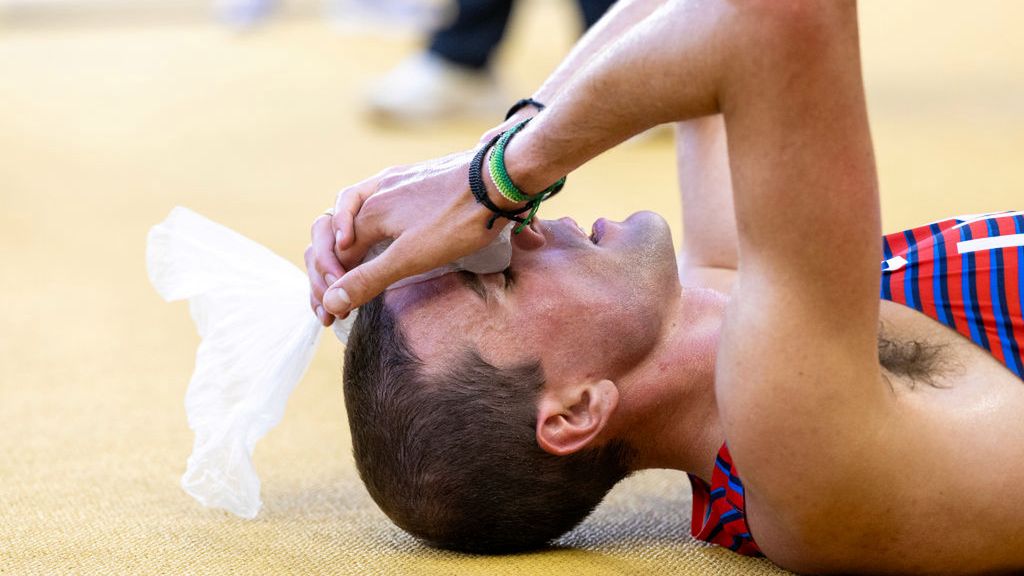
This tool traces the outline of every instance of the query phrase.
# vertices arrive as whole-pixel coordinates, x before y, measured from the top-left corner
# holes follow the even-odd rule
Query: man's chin
[[[661,215],[655,212],[646,210],[636,212],[627,217],[624,221],[624,223],[635,223],[640,226],[648,226],[661,228],[667,231],[668,229],[668,223]]]
[[[643,240],[644,244],[667,247],[669,252],[673,253],[671,230],[667,222],[660,214],[650,211],[641,211],[632,214],[624,220],[621,224],[627,236]]]
[[[634,274],[645,276],[653,280],[659,277],[677,281],[678,275],[675,252],[670,228],[666,220],[659,214],[649,211],[643,211],[632,214],[618,225],[617,237],[609,238],[609,247],[621,248],[624,252],[623,266]]]

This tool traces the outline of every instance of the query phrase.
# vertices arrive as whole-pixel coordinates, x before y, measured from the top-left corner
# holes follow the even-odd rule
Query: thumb
[[[408,243],[400,237],[376,258],[358,265],[346,273],[324,293],[323,304],[326,310],[336,316],[343,316],[358,307],[368,302],[400,279],[428,270],[431,267],[423,268],[423,262],[410,257],[405,248]]]

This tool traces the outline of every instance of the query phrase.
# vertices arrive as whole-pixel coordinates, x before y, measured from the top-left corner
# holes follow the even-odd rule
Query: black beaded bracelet
[[[488,150],[493,146],[504,133],[499,133],[493,137],[489,143],[481,147],[474,157],[470,164],[468,178],[471,191],[477,201],[494,214],[487,222],[487,229],[492,229],[495,222],[498,218],[503,218],[523,224],[528,223],[528,217],[521,217],[522,213],[530,210],[534,207],[529,203],[522,209],[511,211],[504,210],[495,205],[488,196],[483,179],[483,165]]]
[[[523,98],[516,102],[508,111],[505,117],[506,121],[523,108],[527,106],[534,106],[538,111],[542,111],[545,107],[545,105],[531,98]]]

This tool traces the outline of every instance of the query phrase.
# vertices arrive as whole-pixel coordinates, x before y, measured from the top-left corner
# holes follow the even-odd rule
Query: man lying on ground
[[[619,223],[598,220],[590,237],[569,220],[534,222],[513,239],[512,265],[501,275],[452,274],[378,295],[393,281],[458,258],[488,243],[496,232],[484,227],[491,214],[466,191],[471,153],[388,172],[342,192],[335,217],[317,219],[308,258],[315,305],[325,323],[361,305],[345,356],[345,392],[357,464],[372,496],[395,523],[428,542],[453,549],[493,553],[539,547],[572,527],[627,473],[648,467],[687,470],[694,488],[693,534],[745,554],[763,554],[786,569],[816,573],[986,573],[1024,570],[1024,498],[1014,488],[1024,480],[1024,401],[1020,347],[1024,339],[1024,214],[1010,213],[954,218],[881,238],[874,162],[863,95],[854,2],[733,1],[671,2],[641,21],[643,3],[621,3],[569,58],[601,52],[548,94],[549,105],[504,150],[508,170],[522,189],[533,194],[597,154],[653,124],[681,120],[684,254],[678,269],[666,225],[658,216],[644,212]],[[357,266],[368,247],[385,238],[397,238],[385,254]],[[491,202],[505,210],[521,208],[487,181]]]

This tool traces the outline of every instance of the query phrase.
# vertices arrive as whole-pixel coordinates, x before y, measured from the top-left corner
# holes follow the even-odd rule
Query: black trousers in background
[[[457,0],[458,10],[456,18],[451,24],[435,32],[429,47],[430,52],[456,64],[475,69],[481,69],[487,66],[493,53],[502,39],[512,11],[513,0]],[[616,0],[577,0],[583,17],[585,28],[590,28]]]

